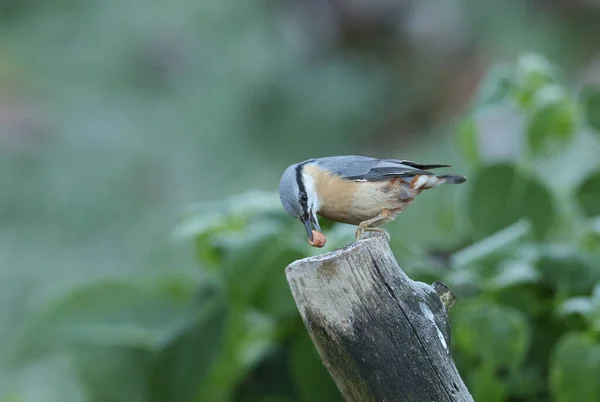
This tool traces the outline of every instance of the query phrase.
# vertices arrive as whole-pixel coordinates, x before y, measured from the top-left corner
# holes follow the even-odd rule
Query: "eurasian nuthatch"
[[[450,165],[422,165],[411,161],[390,159],[381,159],[359,156],[336,156],[309,160],[289,166],[282,175],[279,186],[280,200],[286,211],[302,221],[312,242],[313,238],[312,225],[321,233],[317,215],[325,217],[337,222],[358,225],[356,236],[357,240],[365,231],[385,232],[378,227],[392,220],[411,203],[422,190],[429,189],[445,183],[460,184],[466,181],[465,176],[449,175],[437,175],[427,170],[445,167]]]

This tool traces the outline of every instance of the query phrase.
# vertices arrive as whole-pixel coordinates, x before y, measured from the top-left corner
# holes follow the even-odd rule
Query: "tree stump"
[[[356,241],[345,248],[322,255],[295,261],[286,268],[286,275],[296,304],[312,340],[323,362],[346,401],[416,401],[420,402],[473,401],[453,362],[450,352],[450,331],[447,312],[455,298],[451,290],[438,280],[432,286],[411,280],[399,267],[387,242],[382,235]]]

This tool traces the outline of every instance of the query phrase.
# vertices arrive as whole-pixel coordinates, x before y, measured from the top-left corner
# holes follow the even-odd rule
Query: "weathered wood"
[[[385,239],[378,236],[357,241],[342,249],[297,261],[287,267],[286,274],[295,301],[308,331],[325,365],[346,401],[417,401],[422,402],[473,401],[457,370],[450,354],[450,332],[447,313],[455,298],[449,288],[438,281],[433,286],[411,280],[399,267]]]

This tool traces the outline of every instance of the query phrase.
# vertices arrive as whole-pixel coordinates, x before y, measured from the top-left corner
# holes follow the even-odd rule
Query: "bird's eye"
[[[307,201],[307,197],[306,193],[300,193],[299,197],[302,202],[306,202]]]

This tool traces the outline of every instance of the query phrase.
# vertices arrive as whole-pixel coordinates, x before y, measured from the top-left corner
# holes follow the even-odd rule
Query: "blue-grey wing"
[[[328,157],[312,160],[311,162],[327,170],[348,180],[361,181],[377,181],[397,177],[413,177],[417,175],[432,175],[426,170],[441,167],[448,167],[448,165],[423,165],[410,161],[391,159],[378,159],[369,157],[357,156],[352,155],[350,156],[340,156]]]

